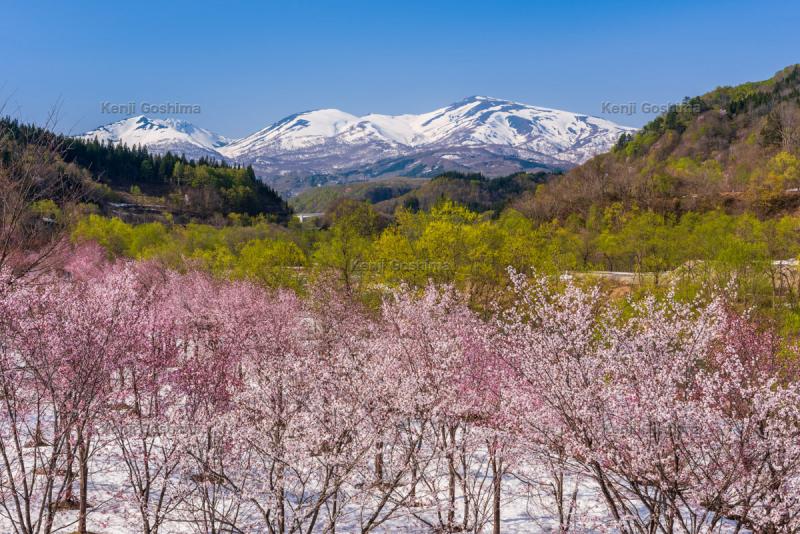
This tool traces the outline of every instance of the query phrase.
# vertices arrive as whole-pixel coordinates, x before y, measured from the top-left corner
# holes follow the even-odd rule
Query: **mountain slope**
[[[486,97],[476,96],[428,113],[396,116],[373,114],[359,117],[334,109],[317,110],[292,115],[252,135],[224,146],[218,151],[232,160],[252,165],[260,175],[271,177],[286,175],[329,175],[351,179],[393,175],[430,176],[449,170],[481,172],[489,176],[506,175],[514,171],[539,168],[568,168],[612,147],[621,134],[635,131],[599,118]]]
[[[392,214],[401,206],[408,209],[428,211],[444,199],[450,200],[477,212],[494,211],[498,213],[511,202],[527,191],[533,191],[551,175],[544,173],[518,173],[504,177],[488,178],[479,174],[467,174],[448,172],[429,180],[425,180],[420,186],[409,192],[376,202],[374,207],[380,212]]]
[[[368,181],[309,188],[290,199],[288,204],[297,212],[303,212],[307,213],[324,212],[341,199],[348,199],[367,202],[375,204],[404,195],[421,187],[430,181],[426,179],[410,178],[385,178]]]
[[[48,200],[58,201],[66,195],[72,195],[83,203],[92,204],[103,214],[117,216],[134,223],[168,219],[176,223],[203,222],[219,223],[233,213],[233,220],[246,220],[251,217],[273,221],[287,221],[291,214],[289,206],[275,191],[258,179],[251,168],[233,167],[224,162],[188,160],[175,154],[158,155],[122,144],[108,144],[65,137],[32,124],[25,124],[7,117],[0,117],[0,159],[9,160],[18,154],[27,156],[21,161],[32,160],[36,165],[35,172],[25,172],[34,178],[36,194]],[[46,185],[54,179],[57,185],[51,192]]]
[[[540,219],[563,217],[576,210],[588,216],[592,206],[603,207],[615,202],[674,213],[690,210],[722,208],[754,211],[763,214],[794,209],[800,205],[800,66],[794,65],[781,70],[768,80],[747,83],[732,87],[720,87],[703,95],[686,99],[643,127],[636,135],[624,136],[610,153],[600,155],[554,180],[517,204],[518,208]]]
[[[291,115],[245,138],[233,141],[183,121],[172,119],[155,119],[141,116],[125,119],[84,134],[81,138],[143,146],[152,152],[162,154],[168,151],[194,159],[202,157],[218,159],[242,165],[251,165],[259,176],[279,189],[291,193],[326,182],[347,182],[393,176],[432,177],[448,171],[468,173],[479,172],[490,177],[503,176],[518,172],[569,168],[611,148],[621,135],[636,131],[599,118],[487,97],[475,96],[428,113],[399,115],[371,114],[359,117],[336,109],[323,109]]]
[[[178,155],[182,154],[191,159],[209,158],[216,159],[223,159],[217,150],[230,142],[224,137],[194,125],[186,121],[171,118],[163,119],[149,118],[143,115],[128,118],[103,126],[79,136],[83,140],[97,140],[102,142],[121,143],[131,146],[142,146],[147,148],[149,152],[157,154],[164,154],[168,152]]]

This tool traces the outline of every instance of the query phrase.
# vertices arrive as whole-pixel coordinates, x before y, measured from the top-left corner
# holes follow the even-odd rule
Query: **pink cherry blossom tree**
[[[242,317],[247,308],[234,287],[199,273],[189,273],[180,280],[180,288],[173,295],[172,309],[178,321],[177,330],[180,334],[176,364],[169,391],[179,399],[179,410],[175,415],[176,438],[180,444],[182,483],[189,497],[179,507],[182,514],[193,521],[198,532],[227,532],[235,528],[239,521],[242,493],[249,480],[240,477],[244,472],[238,466],[248,460],[234,454],[233,441],[237,438],[239,429],[232,426],[229,414],[233,408],[232,399],[242,382],[241,347],[244,340]]]
[[[54,386],[47,369],[32,366],[41,358],[45,361],[48,348],[46,341],[51,324],[46,315],[48,303],[57,301],[50,286],[33,288],[19,284],[0,295],[0,336],[0,385],[2,389],[2,410],[0,414],[0,454],[2,458],[2,474],[0,486],[0,503],[4,518],[18,533],[51,532],[55,513],[54,505],[67,495],[70,483],[66,476],[66,450],[69,446],[67,438],[71,420],[51,408],[58,397],[55,387],[44,387],[49,383]]]
[[[649,298],[634,304],[631,318],[622,318],[615,309],[602,303],[598,290],[582,290],[570,284],[561,292],[550,289],[545,280],[528,281],[516,275],[517,305],[503,315],[498,327],[506,332],[503,349],[520,380],[520,393],[531,408],[519,423],[524,433],[550,451],[560,451],[598,486],[615,527],[624,532],[712,532],[726,521],[760,531],[795,531],[793,500],[787,491],[797,478],[797,449],[789,445],[790,436],[797,437],[796,380],[779,380],[774,368],[774,346],[759,339],[744,321],[731,329],[731,317],[721,301],[680,303],[670,296],[661,301]],[[756,523],[755,510],[767,512]],[[778,457],[780,470],[770,465]]]
[[[9,468],[8,478],[24,488],[22,500],[14,498],[14,508],[26,507],[26,514],[15,514],[27,528],[51,529],[55,511],[64,508],[77,508],[77,529],[85,533],[88,508],[89,457],[93,449],[93,438],[108,398],[111,373],[116,362],[125,357],[130,346],[126,327],[134,314],[135,298],[129,282],[131,275],[125,268],[106,271],[101,278],[86,280],[69,279],[58,275],[38,279],[36,284],[18,284],[5,299],[10,318],[7,339],[11,342],[5,363],[27,376],[20,384],[37,408],[32,415],[34,428],[30,441],[35,447],[49,443],[50,451],[46,467],[34,467],[32,472],[25,467],[26,456],[15,443],[19,440],[19,431],[11,430],[13,447],[16,451],[16,467]],[[63,476],[65,489],[54,498],[51,491],[58,475]],[[30,518],[27,510],[34,500],[41,511],[36,520]],[[37,471],[44,476],[45,488],[35,488]],[[72,495],[77,468],[78,498]],[[7,414],[13,408],[7,403]]]
[[[105,421],[107,431],[113,439],[110,456],[112,461],[124,467],[127,478],[126,494],[135,506],[134,520],[139,519],[144,534],[157,534],[172,513],[177,511],[187,494],[187,486],[180,484],[179,472],[182,465],[181,440],[183,429],[181,396],[176,394],[173,381],[177,366],[178,346],[183,336],[179,327],[182,310],[174,305],[175,295],[186,290],[185,276],[164,272],[152,265],[143,265],[136,269],[136,282],[140,287],[137,303],[140,312],[127,327],[133,336],[130,355],[119,363],[113,380],[114,394]]]
[[[374,532],[405,525],[442,532],[500,532],[505,506],[512,499],[531,498],[539,518],[563,532],[610,531],[627,533],[800,532],[800,378],[796,348],[732,309],[722,298],[684,303],[670,294],[627,302],[624,309],[606,301],[600,290],[512,274],[511,304],[480,316],[461,295],[449,287],[402,288],[387,295],[380,310],[369,309],[321,284],[306,295],[269,291],[252,283],[223,281],[200,273],[174,273],[148,263],[108,262],[96,249],[77,250],[63,270],[5,286],[0,295],[0,518],[16,532],[47,533],[70,525],[85,533],[90,509],[89,480],[107,480],[101,470],[114,471],[117,500],[98,511],[123,515],[146,533],[156,534],[177,520],[198,532]],[[591,509],[581,499],[595,493],[603,510]]]
[[[396,382],[388,386],[396,392],[397,411],[408,419],[409,442],[414,444],[410,482],[414,499],[422,499],[435,510],[432,518],[424,506],[415,516],[418,521],[433,528],[445,529],[480,530],[490,518],[494,495],[498,491],[502,471],[499,439],[487,423],[497,416],[499,389],[486,327],[451,290],[428,287],[420,297],[409,291],[398,292],[384,305],[383,313],[387,331],[381,351],[390,362]],[[491,483],[493,468],[496,473],[496,487]]]

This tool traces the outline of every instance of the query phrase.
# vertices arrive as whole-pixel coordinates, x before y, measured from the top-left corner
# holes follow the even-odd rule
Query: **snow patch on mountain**
[[[223,159],[218,149],[228,144],[230,140],[222,136],[196,126],[186,121],[172,118],[159,119],[142,115],[124,119],[98,128],[79,137],[85,140],[95,140],[117,144],[121,143],[131,146],[142,146],[147,148],[150,152],[163,154],[169,151],[175,154],[183,154],[189,158],[196,159],[203,156],[218,159]]]
[[[338,177],[345,181],[391,175],[430,176],[448,170],[481,172],[491,177],[518,171],[554,168],[565,169],[584,162],[596,154],[610,150],[621,134],[635,130],[601,118],[483,96],[475,96],[427,113],[396,115],[371,114],[358,116],[336,109],[321,109],[293,114],[240,140],[231,140],[181,120],[131,117],[83,134],[82,138],[144,146],[156,153],[182,153],[191,158],[205,156],[254,167],[257,174],[274,184],[291,176],[294,189],[302,186],[304,178],[324,176]]]
[[[371,114],[359,117],[334,109],[318,110],[295,114],[249,136],[222,147],[220,153],[233,160],[252,165],[263,175],[276,175],[288,173],[309,174],[341,173],[344,168],[356,173],[380,161],[398,157],[405,158],[440,152],[442,162],[470,159],[468,153],[478,148],[498,159],[517,159],[552,167],[571,167],[610,149],[622,133],[635,130],[600,118],[483,96],[475,96],[428,113],[399,115]],[[487,165],[492,158],[480,157],[480,163],[472,170],[491,173],[494,166],[505,171],[507,166]]]

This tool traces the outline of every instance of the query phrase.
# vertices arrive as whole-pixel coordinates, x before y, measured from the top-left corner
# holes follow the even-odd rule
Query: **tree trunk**
[[[493,475],[493,534],[500,534],[501,506],[501,472],[502,468],[495,454],[493,453],[491,462]]]
[[[375,483],[379,485],[383,482],[384,477],[384,473],[383,452],[383,442],[377,442],[375,446],[376,447],[376,451],[374,459],[375,479]]]
[[[339,491],[337,490],[333,496],[332,513],[333,521],[331,522],[330,531],[331,534],[336,534],[336,525],[338,518],[338,499]]]
[[[88,445],[84,439],[79,436],[79,476],[80,480],[79,489],[78,534],[87,534],[88,482]]]
[[[280,502],[279,507],[279,525],[278,523],[279,532],[282,534],[285,532],[285,504],[284,500],[285,498],[284,491],[282,488],[279,493]]]
[[[411,501],[412,505],[416,502],[416,489],[418,473],[417,465],[415,459],[413,462],[412,460],[411,475],[410,503]]]
[[[454,461],[454,456],[452,450],[452,446],[455,438],[453,429],[451,428],[449,432],[450,440],[449,444],[446,438],[445,443],[448,451],[446,455],[449,471],[449,490],[448,494],[449,500],[447,523],[448,528],[452,528],[455,521],[455,500],[456,478],[456,473]]]
[[[65,471],[65,483],[66,487],[63,499],[66,503],[73,499],[73,493],[74,473],[73,469],[74,461],[74,451],[71,436],[71,429],[66,437],[66,449],[67,459]]]

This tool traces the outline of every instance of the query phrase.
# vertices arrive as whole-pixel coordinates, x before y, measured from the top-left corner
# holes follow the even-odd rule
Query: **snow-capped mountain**
[[[145,147],[151,152],[162,154],[169,151],[175,154],[182,154],[191,159],[197,159],[201,157],[222,158],[217,150],[230,142],[227,138],[198,127],[186,121],[170,118],[165,119],[149,118],[143,115],[128,118],[103,126],[80,136],[84,140],[96,139],[103,142],[121,143],[131,146],[141,145]]]
[[[330,179],[348,181],[388,175],[430,176],[449,170],[484,173],[489,176],[504,175],[523,170],[571,167],[610,149],[622,133],[635,130],[600,118],[476,95],[430,113],[398,115],[371,114],[359,117],[336,109],[323,109],[291,115],[249,136],[233,141],[180,120],[133,117],[100,128],[82,136],[132,145],[141,144],[156,152],[184,153],[194,158],[204,155],[254,167],[257,174],[283,190],[296,190],[307,186],[309,182]]]
[[[265,176],[326,174],[367,177],[390,174],[427,175],[447,170],[477,171],[493,176],[530,168],[553,167],[567,168],[583,162],[598,153],[608,151],[622,133],[635,130],[599,118],[486,97],[476,96],[428,113],[396,116],[373,114],[360,117],[334,109],[317,110],[292,115],[256,133],[222,147],[219,152],[230,159],[254,166],[258,173]]]

